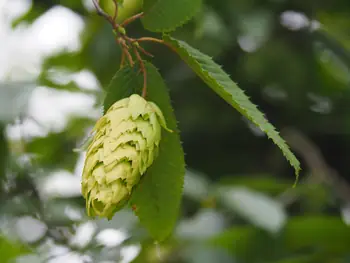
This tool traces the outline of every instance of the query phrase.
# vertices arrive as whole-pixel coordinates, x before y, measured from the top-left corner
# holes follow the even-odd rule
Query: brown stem
[[[159,39],[151,37],[140,37],[142,38],[134,39],[133,38],[133,42],[153,42],[165,45],[169,48],[176,53],[178,52],[174,49],[174,47],[172,46],[168,43],[161,39]]]
[[[123,67],[125,64],[125,56],[126,58],[125,52],[122,51],[121,62],[120,63],[120,67]]]
[[[139,45],[136,47],[144,54],[148,56],[153,58],[154,57],[151,53],[147,52],[144,48]]]
[[[117,0],[113,0],[113,2],[115,6],[115,13],[114,11],[113,21],[115,22],[118,15],[118,4]]]
[[[124,27],[131,23],[139,18],[140,18],[145,14],[142,12],[140,13],[139,13],[129,18],[128,18],[121,23],[121,26]]]
[[[132,57],[128,49],[129,49],[129,47],[126,42],[124,38],[122,36],[118,38],[116,38],[116,42],[121,46],[122,52],[122,58],[121,65],[123,65],[125,60],[125,56],[128,59],[130,66],[133,66],[134,64]]]
[[[119,24],[115,23],[114,19],[108,14],[106,12],[105,13],[101,7],[100,8],[99,1],[97,0],[92,0],[97,12],[99,15],[104,17],[112,26],[115,31],[118,32]]]
[[[124,52],[128,60],[131,67],[134,66],[134,62],[132,57],[130,53],[126,47],[123,47],[123,54]]]
[[[160,39],[149,37],[143,37],[136,39],[128,37],[125,33],[124,27],[143,16],[142,12],[131,17],[123,21],[120,26],[116,21],[118,14],[118,0],[113,0],[115,7],[115,11],[113,17],[103,11],[99,4],[99,0],[92,0],[95,7],[99,15],[104,17],[112,26],[116,34],[116,42],[121,46],[122,52],[121,62],[120,67],[124,66],[126,58],[127,59],[131,67],[134,66],[133,58],[129,51],[129,48],[132,47],[137,60],[140,65],[140,70],[143,74],[143,83],[142,96],[145,98],[147,95],[147,73],[144,62],[141,57],[139,51],[148,56],[153,57],[153,55],[140,46],[137,42],[147,41],[159,43],[164,44],[173,49],[173,47],[167,43]]]
[[[133,40],[139,42],[143,42],[147,41],[154,42],[162,44],[168,44],[163,41],[163,40],[151,37],[140,37],[142,38],[135,39]]]
[[[143,73],[143,82],[142,97],[145,98],[146,98],[147,94],[147,73],[144,62],[143,61],[135,45],[133,48],[133,50],[138,61],[140,65],[141,72]]]
[[[102,16],[107,19],[108,15],[109,14],[105,13],[99,5],[99,1],[97,0],[92,0],[93,3],[97,12],[100,16]]]
[[[148,52],[143,48],[139,45],[138,46],[138,42],[137,39],[132,38],[125,35],[124,34],[123,39],[129,43],[127,44],[134,45],[138,48],[136,49],[138,49],[143,53],[148,56],[153,57],[153,55],[152,54]]]

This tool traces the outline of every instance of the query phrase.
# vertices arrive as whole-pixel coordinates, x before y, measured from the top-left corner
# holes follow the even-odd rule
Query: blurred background
[[[82,144],[100,114],[103,91],[119,67],[121,53],[114,41],[110,25],[97,15],[90,0],[0,0],[0,262],[41,263],[115,262],[246,263],[264,262],[289,263],[350,263],[350,2],[346,0],[321,1],[309,0],[205,0],[200,11],[192,21],[173,34],[213,57],[250,97],[278,129],[300,159],[303,168],[298,186],[292,189],[295,178],[292,170],[277,147],[261,132],[201,82],[178,57],[165,47],[153,43],[143,46],[156,57],[152,61],[160,70],[170,90],[186,155],[187,168],[182,206],[178,223],[173,235],[166,243],[155,244],[129,208],[121,211],[110,221],[86,218],[84,201],[80,193],[80,182],[84,153],[73,151]],[[119,19],[124,19],[140,11],[142,0],[125,0]],[[127,30],[132,37],[158,35],[144,31],[138,20]],[[111,12],[112,1],[104,0],[104,7]]]

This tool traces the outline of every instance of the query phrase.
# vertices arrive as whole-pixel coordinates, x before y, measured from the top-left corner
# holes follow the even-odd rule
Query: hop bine
[[[95,216],[106,217],[110,220],[116,211],[120,210],[128,201],[134,186],[138,183],[141,177],[152,164],[157,156],[161,139],[161,127],[171,132],[166,126],[165,118],[157,105],[152,102],[148,102],[136,93],[127,98],[118,101],[109,108],[105,115],[98,120],[93,130],[94,134],[91,142],[88,148],[82,178],[82,193],[86,201],[87,212],[89,216]]]

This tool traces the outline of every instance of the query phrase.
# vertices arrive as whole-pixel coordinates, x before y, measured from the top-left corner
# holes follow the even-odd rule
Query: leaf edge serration
[[[287,160],[294,169],[296,176],[296,182],[298,181],[299,173],[301,169],[299,160],[295,156],[287,144],[273,125],[266,119],[261,111],[257,107],[257,106],[250,101],[248,96],[238,87],[236,83],[232,81],[230,77],[221,69],[220,65],[216,64],[211,57],[208,56],[184,42],[176,39],[167,34],[163,34],[163,40],[175,50],[179,55],[194,71],[202,80],[227,102],[231,105],[244,116],[251,121],[265,133],[280,149]],[[237,89],[236,91],[241,93],[243,99],[250,104],[249,106],[253,107],[253,111],[255,110],[258,116],[254,117],[255,116],[249,113],[249,109],[246,109],[236,101],[237,99],[220,84],[217,79],[212,76],[209,71],[203,68],[197,58],[192,55],[189,51],[189,49],[198,53],[204,61],[214,64],[216,68],[225,80],[221,81],[231,81]],[[216,83],[220,90],[214,89],[208,82]],[[192,62],[196,67],[191,66]]]

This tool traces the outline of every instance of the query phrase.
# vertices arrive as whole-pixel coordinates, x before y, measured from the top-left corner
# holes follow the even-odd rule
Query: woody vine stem
[[[150,37],[132,38],[127,36],[125,27],[129,24],[143,16],[143,12],[135,15],[125,20],[119,25],[116,21],[118,14],[118,0],[113,0],[115,8],[113,17],[108,14],[100,7],[99,0],[92,0],[98,14],[103,17],[112,25],[114,34],[115,34],[115,39],[121,48],[122,52],[122,55],[120,67],[123,67],[127,62],[130,66],[134,66],[135,63],[133,57],[130,52],[131,50],[140,66],[140,71],[143,75],[143,82],[142,97],[146,99],[147,93],[147,73],[144,62],[142,58],[140,53],[152,57],[154,56],[148,52],[138,43],[147,41],[165,44],[163,40],[155,38]]]

